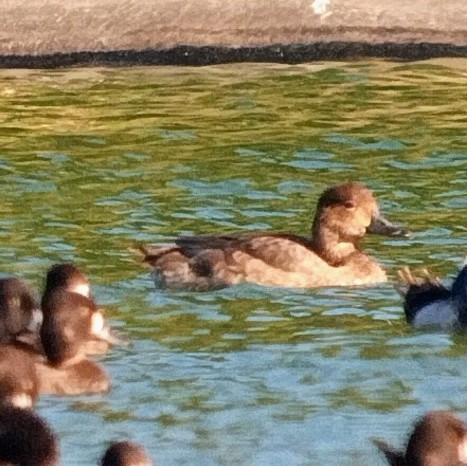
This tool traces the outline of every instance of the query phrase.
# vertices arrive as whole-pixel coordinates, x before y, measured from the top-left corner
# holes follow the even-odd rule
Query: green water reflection
[[[428,265],[442,276],[454,274],[466,251],[467,177],[466,123],[467,61],[402,64],[377,62],[289,66],[273,65],[239,65],[200,68],[80,69],[61,71],[1,71],[0,76],[0,238],[0,271],[22,275],[40,287],[46,268],[55,261],[74,260],[91,275],[98,300],[106,306],[114,325],[127,332],[135,346],[116,350],[103,360],[115,379],[112,394],[94,399],[45,399],[38,408],[61,434],[64,464],[93,464],[108,440],[127,436],[146,444],[160,464],[325,464],[331,456],[335,465],[381,464],[367,439],[373,436],[402,439],[414,415],[434,407],[452,407],[467,413],[463,372],[467,351],[464,334],[415,333],[405,325],[399,296],[391,284],[366,289],[284,290],[247,286],[201,294],[155,291],[149,274],[127,248],[138,242],[167,242],[179,234],[268,229],[308,234],[317,196],[328,185],[351,179],[366,182],[377,194],[388,217],[415,231],[411,240],[367,239],[364,247],[385,265],[392,279],[401,265]],[[89,425],[98,432],[91,441],[86,434]]]

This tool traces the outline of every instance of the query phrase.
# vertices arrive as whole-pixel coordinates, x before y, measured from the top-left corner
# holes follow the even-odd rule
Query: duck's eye
[[[350,201],[345,201],[344,206],[345,208],[351,210],[349,209],[354,209],[355,207],[355,206],[354,202]]]

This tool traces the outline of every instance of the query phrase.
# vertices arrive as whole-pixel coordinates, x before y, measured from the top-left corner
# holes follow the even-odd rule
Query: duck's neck
[[[349,260],[350,257],[359,251],[358,247],[355,242],[343,239],[336,233],[324,227],[322,227],[313,231],[312,240],[313,250],[322,258],[331,265],[336,266],[342,265]]]

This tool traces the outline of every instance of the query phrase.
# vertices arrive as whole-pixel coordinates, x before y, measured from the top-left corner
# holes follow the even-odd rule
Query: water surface
[[[60,435],[63,465],[96,464],[108,441],[125,437],[144,444],[160,465],[384,465],[369,439],[377,436],[401,444],[414,417],[432,408],[451,408],[467,416],[466,378],[467,344],[464,334],[411,331],[404,321],[400,298],[391,282],[370,288],[280,289],[248,285],[207,293],[155,291],[150,275],[127,248],[135,243],[168,242],[178,234],[232,231],[274,230],[308,234],[317,197],[326,186],[348,180],[365,181],[377,194],[386,217],[415,231],[411,239],[368,238],[363,246],[386,267],[392,281],[401,265],[428,266],[448,280],[462,263],[467,244],[467,143],[466,136],[467,60],[405,64],[377,62],[333,63],[294,66],[240,65],[198,68],[76,69],[61,71],[0,71],[0,236],[0,271],[20,275],[41,287],[46,268],[56,261],[75,261],[91,276],[97,300],[106,307],[112,325],[125,332],[134,344],[116,349],[101,359],[113,378],[113,391],[102,396],[40,399],[38,410]]]

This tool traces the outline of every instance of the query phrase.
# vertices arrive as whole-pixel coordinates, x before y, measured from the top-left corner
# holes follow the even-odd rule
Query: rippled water
[[[452,408],[467,416],[466,334],[416,333],[405,324],[399,296],[391,283],[370,288],[301,290],[265,288],[249,285],[208,293],[155,291],[149,274],[127,248],[137,242],[168,241],[178,234],[267,229],[307,234],[317,196],[326,186],[350,179],[363,181],[376,191],[387,217],[414,230],[411,240],[367,239],[364,247],[385,265],[393,279],[398,266],[426,264],[442,276],[452,276],[466,253],[467,175],[466,60],[461,62],[313,64],[300,66],[244,65],[199,68],[105,69],[28,72],[3,70],[0,74],[0,176],[2,201],[0,205],[0,271],[21,275],[41,287],[46,267],[57,261],[74,260],[92,277],[96,299],[106,307],[113,326],[125,331],[134,345],[116,349],[101,359],[113,377],[113,392],[103,396],[41,399],[38,409],[60,435],[64,465],[96,464],[109,439],[128,438],[143,443],[160,465],[384,465],[369,439],[378,436],[402,444],[413,418],[431,408]]]

